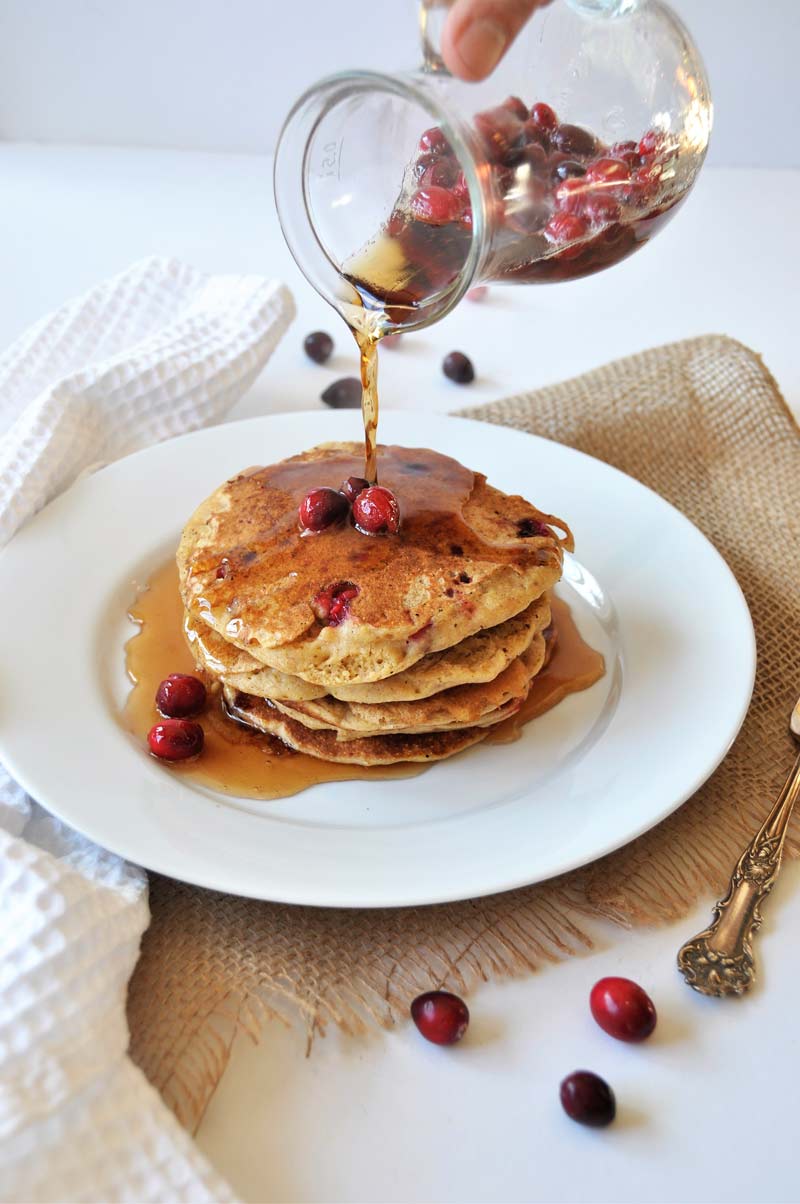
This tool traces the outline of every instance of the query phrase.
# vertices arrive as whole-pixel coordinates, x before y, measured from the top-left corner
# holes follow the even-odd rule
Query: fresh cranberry
[[[630,177],[630,168],[620,160],[608,157],[602,157],[589,164],[586,173],[586,179],[594,183],[607,184],[626,182]]]
[[[545,235],[552,241],[561,243],[574,242],[584,237],[587,232],[587,224],[581,216],[567,212],[558,212],[550,219],[545,228]]]
[[[459,384],[467,384],[473,382],[475,375],[474,366],[469,358],[464,353],[457,351],[452,351],[445,358],[442,365],[443,372],[449,379]]]
[[[469,199],[469,188],[463,172],[460,171],[452,188],[452,193],[464,203]]]
[[[643,136],[639,142],[638,147],[640,155],[645,156],[655,156],[659,154],[664,150],[666,141],[665,136],[661,131],[650,129]]]
[[[597,148],[597,141],[591,132],[580,126],[569,124],[561,124],[551,133],[551,142],[556,149],[568,154],[586,158],[594,154]]]
[[[563,157],[559,154],[558,160],[555,165],[551,170],[553,181],[564,181],[568,179],[583,177],[586,173],[586,168],[580,163],[575,160],[571,160]]]
[[[391,491],[381,486],[370,486],[359,494],[353,504],[353,517],[357,527],[363,532],[368,534],[387,533],[395,534],[399,530],[400,520],[400,510],[397,500]]]
[[[475,125],[484,143],[489,158],[495,162],[503,162],[514,152],[525,145],[526,139],[522,122],[506,108],[500,106],[478,113],[475,117]]]
[[[354,476],[350,476],[344,480],[340,488],[340,493],[352,504],[360,492],[369,487],[369,483],[365,478],[361,478]]]
[[[616,1104],[613,1091],[604,1080],[592,1072],[579,1070],[574,1072],[565,1078],[560,1085],[560,1096],[561,1104],[568,1116],[579,1123],[593,1127],[605,1127],[613,1121],[616,1113]]]
[[[536,126],[544,130],[549,131],[555,129],[558,124],[557,116],[552,107],[543,102],[536,102],[531,109],[531,117]]]
[[[418,221],[431,225],[444,225],[459,219],[462,211],[462,202],[451,190],[436,186],[422,188],[413,195],[410,204],[412,214]]]
[[[620,207],[613,197],[606,194],[601,193],[588,196],[581,210],[582,215],[594,225],[604,225],[618,220],[620,216]]]
[[[632,169],[640,165],[641,159],[637,143],[632,141],[625,141],[613,144],[609,149],[609,156],[622,162]]]
[[[333,408],[360,408],[362,397],[362,385],[360,379],[353,377],[347,377],[336,380],[322,392],[321,399],[325,404]]]
[[[507,109],[519,119],[523,123],[528,119],[529,115],[528,109],[524,102],[517,96],[509,96],[503,103],[503,107]]]
[[[151,753],[161,759],[171,761],[184,760],[198,755],[202,750],[204,742],[204,732],[200,724],[187,719],[169,718],[153,726],[148,733],[148,743]]]
[[[359,592],[359,588],[353,582],[343,581],[327,587],[318,592],[312,600],[311,606],[316,618],[323,624],[329,626],[338,626],[348,617],[350,604]]]
[[[656,1025],[657,1015],[651,999],[639,985],[626,978],[613,976],[600,979],[593,987],[590,996],[590,1009],[595,1020],[606,1033],[620,1040],[633,1043],[642,1041],[651,1035]]]
[[[485,300],[489,292],[488,286],[484,285],[479,285],[469,290],[466,294],[466,299],[472,302],[481,302]]]
[[[440,990],[425,993],[415,998],[411,1004],[411,1016],[418,1030],[428,1041],[440,1045],[451,1045],[461,1040],[467,1029],[469,1022],[469,1012],[466,1004],[457,996],[449,992]]]
[[[559,209],[566,213],[577,214],[582,212],[587,190],[585,180],[580,177],[570,177],[558,184],[554,191],[554,196]]]
[[[420,138],[419,147],[421,152],[438,154],[450,149],[449,142],[440,127],[432,127],[424,132]]]
[[[457,164],[449,159],[440,158],[434,161],[425,171],[420,179],[420,187],[426,189],[433,187],[441,187],[449,189],[454,185],[459,174]]]
[[[300,525],[305,531],[320,532],[335,523],[341,522],[347,514],[348,506],[347,499],[339,492],[326,486],[310,490],[300,504],[298,512]]]
[[[306,336],[303,346],[308,357],[317,364],[323,364],[331,357],[334,345],[332,337],[324,331],[315,331]]]
[[[160,714],[172,718],[184,718],[199,713],[205,705],[206,697],[206,687],[197,677],[186,674],[177,673],[170,675],[161,682],[156,693],[155,701]]]

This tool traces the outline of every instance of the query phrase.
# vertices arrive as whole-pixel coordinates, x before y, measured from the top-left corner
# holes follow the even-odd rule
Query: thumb
[[[505,53],[535,9],[549,0],[456,0],[449,11],[442,36],[442,56],[447,67],[455,76],[468,81],[479,81],[489,75]]]

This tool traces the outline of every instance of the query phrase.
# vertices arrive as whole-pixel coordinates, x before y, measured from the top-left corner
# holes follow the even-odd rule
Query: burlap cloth
[[[265,1018],[304,1016],[309,1040],[331,1022],[354,1034],[369,1024],[404,1022],[411,997],[438,984],[467,995],[483,979],[529,973],[545,960],[560,959],[589,947],[592,916],[628,925],[668,921],[685,913],[700,894],[709,895],[723,887],[737,853],[760,822],[792,759],[786,720],[800,687],[795,641],[800,627],[800,445],[797,429],[773,379],[756,354],[728,338],[710,336],[650,350],[564,383],[466,412],[476,418],[544,435],[590,453],[646,483],[678,507],[707,535],[731,565],[747,597],[757,632],[759,667],[752,706],[734,748],[710,780],[676,814],[626,848],[586,868],[537,886],[487,898],[436,907],[372,911],[328,910],[257,902],[204,890],[153,875],[150,884],[152,919],[128,996],[133,1057],[183,1122],[195,1128],[224,1069],[235,1032],[243,1026],[255,1037]],[[714,598],[697,598],[696,605],[714,608]],[[797,854],[797,827],[788,849]]]

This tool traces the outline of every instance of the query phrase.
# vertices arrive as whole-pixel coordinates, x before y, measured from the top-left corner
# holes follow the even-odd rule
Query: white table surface
[[[758,943],[761,983],[748,999],[734,1002],[707,1001],[685,988],[673,965],[678,944],[708,920],[710,897],[678,926],[629,932],[597,924],[594,951],[513,983],[488,984],[473,996],[470,1036],[454,1051],[431,1047],[410,1026],[353,1040],[331,1031],[306,1060],[304,1034],[275,1023],[267,1027],[258,1046],[241,1037],[200,1130],[198,1143],[244,1199],[251,1201],[799,1201],[795,1143],[800,965],[795,936],[800,926],[800,865],[788,863],[770,902]],[[759,349],[796,412],[800,407],[800,365],[796,335],[800,172],[707,170],[683,212],[651,246],[611,272],[562,288],[495,289],[486,305],[468,305],[383,357],[382,394],[385,406],[447,410],[543,384],[664,341],[718,330]],[[356,368],[347,332],[299,275],[281,241],[272,206],[269,161],[241,156],[0,144],[4,236],[0,242],[0,346],[62,300],[147,253],[173,254],[208,270],[276,274],[291,284],[299,307],[297,321],[264,374],[231,417],[313,407],[327,382]],[[588,992],[595,979],[611,972],[632,977],[650,989],[661,1018],[647,1046],[626,1047],[605,1036],[588,1016]],[[608,1131],[583,1130],[565,1118],[556,1099],[559,1080],[579,1066],[602,1073],[618,1092],[618,1122]],[[440,376],[439,359],[455,346],[473,356],[479,379],[462,390]],[[299,347],[304,333],[319,326],[332,331],[338,353],[325,369],[309,364]]]

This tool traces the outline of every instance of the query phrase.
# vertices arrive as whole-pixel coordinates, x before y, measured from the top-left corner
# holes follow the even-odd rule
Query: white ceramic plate
[[[433,447],[487,473],[491,482],[569,520],[575,533],[579,559],[569,558],[559,591],[570,601],[583,634],[607,656],[607,677],[529,725],[519,743],[479,746],[406,781],[325,783],[284,801],[264,802],[215,795],[157,763],[122,730],[115,717],[125,694],[122,645],[132,632],[125,613],[136,588],[174,549],[182,524],[200,500],[224,479],[254,462],[271,462],[324,440],[361,437],[358,413],[314,413],[262,418],[197,432],[129,457],[80,482],[27,525],[0,557],[0,756],[11,773],[47,808],[102,845],[148,868],[207,887],[279,901],[332,906],[388,906],[430,903],[491,893],[548,878],[606,854],[654,825],[683,802],[717,766],[740,728],[754,684],[755,650],[751,619],[739,587],[722,558],[690,522],[653,492],[603,463],[551,442],[471,420],[387,413],[381,419],[381,441]]]

